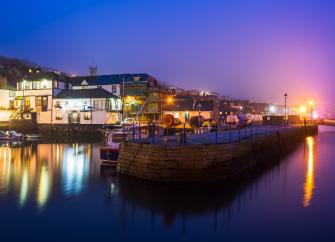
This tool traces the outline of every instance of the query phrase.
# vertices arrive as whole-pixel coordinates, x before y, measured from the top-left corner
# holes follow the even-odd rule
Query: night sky
[[[197,88],[217,91],[225,95],[261,101],[283,102],[283,93],[288,92],[290,102],[301,103],[313,97],[319,106],[328,106],[335,102],[334,90],[335,84],[335,1],[280,0],[121,0],[1,0],[0,55],[28,59],[44,66],[53,67],[69,73],[87,74],[88,65],[98,65],[100,74],[109,74],[146,72],[164,81],[189,89]]]

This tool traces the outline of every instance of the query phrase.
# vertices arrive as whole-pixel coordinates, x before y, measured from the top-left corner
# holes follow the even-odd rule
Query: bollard
[[[218,141],[218,129],[216,126],[215,130],[216,128],[215,133],[215,140],[216,138],[215,142],[217,145]]]
[[[238,136],[239,140],[239,144],[241,139],[240,128],[239,130],[239,138]]]
[[[231,124],[230,127],[230,131],[229,142],[231,145],[232,141],[232,135]]]

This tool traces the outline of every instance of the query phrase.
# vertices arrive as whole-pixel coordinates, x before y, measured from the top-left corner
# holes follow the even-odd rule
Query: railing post
[[[225,130],[223,128],[223,143],[225,143]]]
[[[184,123],[183,130],[183,143],[185,146],[186,142],[186,123]]]
[[[240,130],[239,128],[239,144],[241,140],[241,135]]]
[[[230,133],[229,142],[231,145],[232,139],[232,135],[231,124],[230,127]]]
[[[217,145],[218,142],[218,127],[214,128],[216,129],[215,132],[215,141]]]

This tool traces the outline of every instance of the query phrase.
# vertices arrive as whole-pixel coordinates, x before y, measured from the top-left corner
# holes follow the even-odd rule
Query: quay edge
[[[220,181],[228,179],[234,179],[250,168],[276,160],[282,155],[287,153],[293,149],[298,145],[308,136],[317,134],[318,130],[318,125],[305,127],[297,128],[283,132],[277,132],[270,135],[257,137],[234,144],[192,145],[178,146],[172,146],[149,144],[126,143],[122,144],[117,167],[117,171],[121,174],[128,175],[148,180],[171,183],[196,182],[205,182]]]

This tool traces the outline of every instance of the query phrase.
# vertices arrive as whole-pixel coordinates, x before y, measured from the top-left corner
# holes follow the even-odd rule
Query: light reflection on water
[[[0,147],[0,213],[3,219],[0,224],[6,236],[14,241],[46,241],[39,233],[53,234],[54,241],[64,241],[68,234],[76,234],[76,239],[82,241],[100,241],[105,240],[126,241],[137,241],[142,238],[152,241],[281,241],[335,241],[332,222],[335,218],[333,184],[335,184],[335,168],[333,164],[335,137],[335,133],[325,133],[318,136],[308,138],[280,163],[268,161],[269,165],[246,175],[245,180],[231,183],[184,185],[177,186],[146,182],[141,180],[116,175],[114,171],[100,169],[99,146],[86,144],[43,144],[17,148]],[[12,227],[19,231],[25,230],[26,234],[9,232]],[[56,226],[58,233],[53,233]]]
[[[91,145],[77,144],[70,145],[48,144],[37,145],[18,148],[0,147],[0,195],[5,195],[10,192],[15,194],[18,199],[18,203],[19,207],[24,207],[30,197],[34,197],[38,209],[43,209],[50,198],[54,189],[62,189],[64,195],[76,195],[80,194],[85,186],[89,175],[91,156]]]
[[[315,189],[314,182],[314,164],[315,160],[314,153],[314,137],[307,137],[306,139],[307,145],[307,149],[308,153],[307,158],[307,162],[306,175],[304,187],[304,194],[303,203],[304,207],[308,207],[311,203],[311,202],[313,195],[314,187]]]

